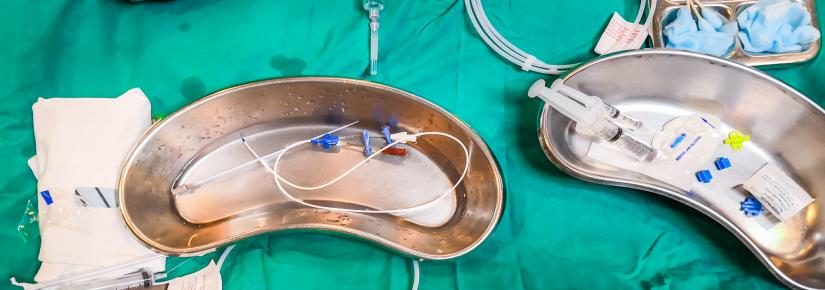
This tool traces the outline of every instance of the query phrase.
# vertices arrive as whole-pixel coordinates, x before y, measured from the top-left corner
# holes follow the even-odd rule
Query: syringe
[[[377,63],[378,55],[378,33],[379,25],[378,20],[380,16],[379,13],[383,8],[383,0],[364,0],[364,9],[368,11],[368,15],[370,22],[370,75],[377,75],[378,71]]]
[[[123,283],[131,285],[137,285],[130,283],[140,281],[141,285],[145,285],[145,281],[150,280],[152,285],[156,280],[165,278],[166,273],[153,273],[144,270],[128,275],[130,277],[123,280],[120,278],[106,280],[105,282],[100,280],[91,282],[94,278],[103,275],[122,269],[128,268],[158,259],[167,257],[160,254],[147,254],[147,255],[132,259],[119,264],[96,268],[84,271],[78,272],[59,278],[34,284],[22,283],[18,283],[12,276],[11,280],[11,284],[22,287],[27,290],[80,289],[123,289],[121,288],[107,288],[107,286],[117,286]],[[88,283],[102,283],[95,288],[90,286]],[[149,279],[143,278],[148,275]]]
[[[567,95],[561,93],[557,90],[548,89],[544,85],[544,81],[540,80],[535,82],[528,92],[528,96],[533,97],[539,97],[563,114],[576,122],[577,129],[581,129],[591,133],[599,138],[608,142],[617,148],[631,155],[637,160],[645,162],[652,161],[656,156],[656,150],[649,145],[629,135],[625,134],[624,130],[601,115],[591,110]]]
[[[611,120],[621,126],[633,130],[637,130],[641,129],[643,125],[642,122],[621,112],[616,108],[606,103],[598,97],[591,96],[564,84],[562,79],[556,79],[551,85],[550,90],[559,92],[569,97],[582,104],[590,110],[594,111],[603,117]],[[544,80],[539,80],[533,85],[535,86],[539,84],[544,88]]]
[[[157,274],[142,268],[140,271],[112,279],[108,279],[85,281],[72,283],[68,283],[58,288],[65,290],[115,290],[138,289],[143,289],[152,287],[158,279],[162,279],[166,277],[166,273],[159,273]]]

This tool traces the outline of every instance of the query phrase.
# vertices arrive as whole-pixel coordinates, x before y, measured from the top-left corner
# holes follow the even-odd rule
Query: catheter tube
[[[422,132],[408,135],[402,139],[397,140],[383,147],[342,174],[326,183],[315,186],[302,186],[293,183],[280,176],[277,172],[280,161],[287,151],[299,146],[310,143],[311,139],[296,142],[286,147],[281,155],[276,158],[272,168],[268,166],[262,161],[259,163],[273,176],[280,191],[288,198],[293,201],[306,206],[314,208],[333,211],[357,213],[387,213],[394,214],[421,210],[432,206],[442,199],[448,196],[459,186],[469,171],[470,155],[468,148],[457,138],[449,134],[440,132]],[[465,156],[465,166],[460,176],[453,186],[437,197],[428,201],[412,206],[403,208],[387,210],[361,210],[331,207],[316,205],[297,198],[292,195],[283,187],[282,182],[301,190],[318,190],[332,185],[350,174],[384,151],[398,144],[407,142],[422,136],[445,136],[461,146]],[[253,156],[259,159],[258,155],[245,141],[244,144]]]

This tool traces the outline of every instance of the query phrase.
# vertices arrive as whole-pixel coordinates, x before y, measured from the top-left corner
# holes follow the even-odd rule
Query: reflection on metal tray
[[[271,80],[242,85],[212,94],[178,111],[153,126],[132,152],[124,165],[118,187],[122,211],[128,225],[134,234],[147,245],[163,253],[178,255],[200,252],[256,234],[286,230],[319,230],[337,232],[364,239],[409,255],[429,259],[447,259],[466,253],[481,243],[497,224],[503,207],[503,186],[497,166],[483,141],[466,125],[444,110],[412,94],[370,82],[331,78],[293,78]],[[422,210],[395,215],[346,213],[309,208],[288,200],[277,189],[272,178],[257,164],[242,169],[233,176],[216,180],[188,194],[171,195],[171,187],[198,180],[254,159],[239,140],[242,135],[259,154],[270,153],[291,143],[318,135],[353,120],[360,123],[339,133],[343,136],[360,134],[365,128],[380,137],[378,130],[386,122],[397,122],[397,130],[410,132],[439,131],[454,135],[465,143],[471,152],[470,171],[452,196]],[[315,192],[290,191],[295,196],[316,204],[357,209],[395,209],[422,203],[441,195],[459,177],[465,161],[462,149],[450,140],[424,136],[417,143],[405,145],[410,151],[406,157],[380,156],[335,185]],[[282,175],[301,184],[318,184],[336,176],[364,158],[363,149],[352,146],[341,146],[331,153],[310,145],[291,150],[281,161]]]
[[[586,93],[602,97],[607,102],[655,127],[677,116],[699,113],[715,115],[721,119],[724,133],[733,128],[750,133],[752,139],[742,151],[730,152],[735,172],[754,171],[767,162],[775,164],[784,170],[815,198],[825,189],[825,132],[825,111],[792,88],[755,69],[723,59],[682,51],[655,49],[622,53],[598,59],[577,68],[565,77],[565,83]],[[589,182],[640,189],[663,195],[690,206],[714,219],[739,238],[776,277],[787,285],[796,288],[825,289],[825,242],[821,239],[825,231],[825,219],[818,214],[824,200],[818,199],[793,218],[779,225],[765,227],[764,221],[746,216],[739,211],[739,202],[748,194],[732,181],[748,178],[733,175],[694,187],[691,192],[680,190],[647,176],[613,167],[586,157],[592,139],[576,133],[571,120],[545,105],[541,118],[540,140],[549,159],[565,172]]]
[[[822,43],[818,40],[799,52],[777,53],[753,53],[745,51],[742,46],[740,40],[736,37],[733,50],[724,57],[752,66],[769,66],[806,62],[817,56]],[[652,31],[651,37],[654,48],[664,48],[665,44],[663,32],[664,27],[671,21],[676,18],[676,13],[679,8],[686,5],[686,1],[682,0],[660,0],[658,2],[651,27]],[[735,21],[739,12],[757,2],[753,0],[700,0],[704,7],[717,10],[730,21]],[[815,0],[793,0],[803,4],[811,14],[812,18],[812,26],[819,29],[816,9]]]

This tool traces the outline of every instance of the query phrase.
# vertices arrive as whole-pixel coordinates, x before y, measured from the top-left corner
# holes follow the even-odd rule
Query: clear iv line
[[[171,189],[172,194],[175,195],[183,194],[192,192],[205,185],[228,176],[244,168],[254,164],[260,161],[267,160],[276,156],[283,152],[284,148],[280,150],[276,151],[234,167],[216,174],[191,183],[183,184]],[[319,138],[327,134],[331,134],[349,127],[358,123],[358,120],[345,125],[319,135],[311,138],[312,139]]]
[[[468,148],[457,138],[449,134],[440,132],[423,132],[421,133],[411,134],[395,141],[378,150],[339,176],[324,184],[316,186],[303,186],[297,185],[282,177],[277,172],[280,160],[286,153],[286,151],[305,144],[309,144],[311,139],[296,142],[286,147],[280,155],[276,159],[272,167],[267,166],[263,161],[259,162],[273,177],[279,190],[289,199],[300,204],[313,208],[334,211],[357,213],[400,213],[424,209],[435,204],[438,201],[448,196],[459,186],[465,177],[469,169],[470,155]],[[310,203],[295,197],[286,190],[281,182],[283,182],[295,188],[303,190],[315,190],[327,187],[339,181],[360,167],[386,150],[400,143],[404,143],[419,137],[433,135],[446,137],[456,142],[461,146],[465,156],[465,165],[461,175],[453,186],[437,197],[428,201],[410,207],[388,210],[361,210],[322,206]],[[258,159],[258,155],[244,139],[243,143],[249,151],[254,156]]]
[[[479,35],[486,44],[498,54],[502,57],[526,71],[533,71],[538,73],[555,75],[560,74],[578,65],[579,63],[559,65],[547,64],[528,53],[523,51],[508,41],[496,30],[487,17],[480,0],[464,0],[468,18]],[[644,24],[640,22],[645,9],[645,0],[641,0],[640,7],[635,23],[647,26],[651,24],[653,12],[657,6],[657,0],[650,0],[650,4],[647,17]]]
[[[420,273],[419,264],[418,260],[414,259],[412,259],[413,273],[413,283],[411,289],[414,290],[418,290],[420,277]]]

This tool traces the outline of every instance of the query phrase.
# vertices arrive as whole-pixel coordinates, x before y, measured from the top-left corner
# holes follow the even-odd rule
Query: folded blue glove
[[[762,52],[779,53],[799,51],[820,38],[820,32],[811,25],[811,15],[804,6],[800,3],[789,0],[761,0],[740,13],[737,18],[740,29],[738,36],[746,52]]]
[[[733,49],[734,42],[737,29],[736,23],[727,21],[723,16],[713,9],[701,9],[702,19],[696,20],[694,19],[689,7],[683,6],[677,12],[677,17],[665,27],[663,33],[665,37],[666,47],[670,48],[681,49],[718,56],[723,56]]]

